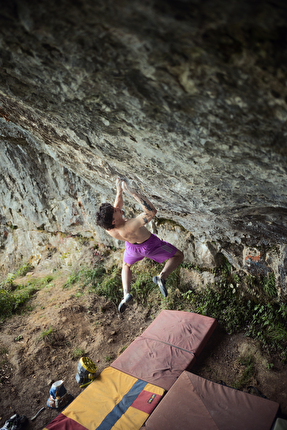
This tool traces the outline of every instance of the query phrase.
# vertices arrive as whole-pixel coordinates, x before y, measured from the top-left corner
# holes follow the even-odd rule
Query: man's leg
[[[132,276],[131,268],[130,270],[131,265],[124,262],[123,261],[122,272],[122,284],[124,297],[122,301],[120,303],[118,307],[119,312],[122,313],[126,310],[126,303],[133,299],[130,293],[130,289]]]
[[[130,270],[131,265],[127,264],[128,263],[123,262],[122,271],[122,283],[124,296],[130,292],[130,288],[132,276],[131,268]]]
[[[169,258],[166,262],[164,267],[159,276],[155,276],[152,281],[159,286],[161,292],[164,297],[167,297],[168,294],[166,289],[165,282],[166,278],[174,271],[183,260],[184,258],[184,254],[179,250],[177,250],[173,257]]]
[[[166,279],[178,266],[183,260],[184,258],[184,254],[179,250],[177,250],[173,257],[172,257],[166,261],[165,265],[159,276],[162,280],[166,280]]]

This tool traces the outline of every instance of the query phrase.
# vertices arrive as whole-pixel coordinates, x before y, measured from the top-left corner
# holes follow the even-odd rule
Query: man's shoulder
[[[115,229],[107,230],[106,230],[109,235],[118,240],[125,240],[122,235],[120,229],[113,228]]]
[[[138,229],[139,228],[138,223],[138,222],[137,218],[130,218],[132,219],[127,219],[125,220],[125,224],[121,227],[122,231],[134,231]]]

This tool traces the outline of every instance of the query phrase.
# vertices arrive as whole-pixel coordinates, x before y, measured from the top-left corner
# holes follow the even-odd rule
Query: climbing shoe
[[[120,303],[118,307],[118,311],[121,313],[123,313],[126,309],[126,304],[132,300],[132,295],[128,293],[127,293],[123,299]]]
[[[166,283],[166,281],[162,279],[158,276],[154,276],[156,277],[153,277],[153,282],[158,285],[163,296],[166,297],[168,296],[167,290],[165,285]]]

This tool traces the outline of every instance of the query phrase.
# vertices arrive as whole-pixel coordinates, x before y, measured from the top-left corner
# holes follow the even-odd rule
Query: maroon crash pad
[[[146,430],[173,430],[177,429],[186,430],[270,430],[280,405],[275,402],[212,382],[186,371],[184,371],[171,388],[153,412],[146,422],[144,428]]]
[[[214,330],[216,326],[216,320],[212,318],[189,312],[163,310],[158,316],[144,332],[138,337],[131,344],[110,366],[137,378],[144,380],[167,390],[172,386],[183,370],[191,367]]]

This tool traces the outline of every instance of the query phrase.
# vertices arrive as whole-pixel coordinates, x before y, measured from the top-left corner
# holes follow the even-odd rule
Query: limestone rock
[[[248,271],[244,258],[244,248],[276,248],[280,251],[276,257],[265,250],[264,265],[275,272],[277,283],[283,287],[286,283],[287,195],[286,125],[287,113],[287,76],[286,27],[287,9],[284,1],[263,2],[258,8],[256,2],[211,0],[207,3],[193,0],[166,1],[160,0],[143,1],[80,0],[76,2],[45,0],[40,4],[35,0],[12,0],[1,5],[0,16],[0,230],[1,264],[3,271],[28,255],[38,255],[40,237],[58,231],[96,237],[99,242],[110,243],[111,239],[95,225],[95,213],[100,202],[115,200],[114,180],[119,176],[134,180],[158,208],[158,218],[172,221],[176,227],[167,234],[168,238],[185,251],[187,260],[211,267],[224,255],[234,266]],[[134,212],[140,208],[127,197],[124,204]]]

